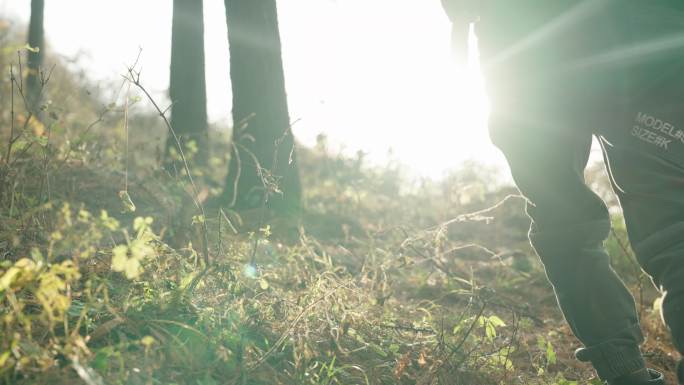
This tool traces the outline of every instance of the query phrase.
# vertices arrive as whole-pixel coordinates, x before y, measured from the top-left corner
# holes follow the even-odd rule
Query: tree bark
[[[232,154],[224,196],[226,203],[238,209],[260,208],[265,192],[268,197],[267,206],[278,214],[298,213],[301,205],[301,187],[294,149],[294,140],[290,125],[283,69],[276,0],[225,0],[230,50],[231,77],[233,96],[233,118],[234,124]]]
[[[28,44],[31,48],[28,52],[27,69],[28,71],[26,81],[26,97],[29,104],[29,107],[34,114],[38,114],[41,102],[40,98],[42,90],[40,74],[40,69],[43,63],[45,50],[44,37],[44,0],[31,0],[31,12],[28,35]]]
[[[170,122],[181,142],[182,148],[186,156],[191,156],[194,165],[206,165],[209,155],[205,68],[203,5],[203,0],[173,0],[171,61],[170,72],[170,97],[172,102]],[[168,135],[166,149],[166,163],[167,169],[182,170],[182,165],[178,164],[179,157],[171,155],[177,152],[177,144],[173,136]],[[188,144],[194,141],[194,145]]]

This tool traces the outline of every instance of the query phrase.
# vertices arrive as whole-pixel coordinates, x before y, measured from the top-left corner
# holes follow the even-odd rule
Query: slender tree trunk
[[[185,155],[192,158],[195,165],[206,165],[209,154],[206,95],[204,37],[203,0],[173,0],[171,63],[170,72],[171,124],[180,140]],[[182,170],[182,165],[178,164],[177,150],[177,145],[173,136],[169,135],[166,148],[166,165],[168,169]]]
[[[31,0],[31,12],[28,36],[28,45],[32,48],[28,53],[27,69],[28,71],[26,82],[26,95],[30,110],[37,115],[41,103],[40,98],[42,85],[40,75],[40,69],[43,63],[45,50],[44,37],[44,0]]]
[[[276,4],[276,0],[225,0],[230,50],[231,77],[233,96],[233,118],[234,122],[232,156],[224,196],[226,203],[240,209],[260,208],[265,192],[268,192],[268,207],[279,214],[297,213],[300,209],[301,187],[294,149],[294,140],[290,126],[284,78]]]

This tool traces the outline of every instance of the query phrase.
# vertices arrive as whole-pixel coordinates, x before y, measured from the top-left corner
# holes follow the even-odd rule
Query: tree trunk
[[[172,102],[170,122],[180,141],[185,155],[193,160],[192,164],[199,165],[206,165],[209,154],[206,97],[203,8],[203,0],[173,0],[172,39],[170,75],[170,97]],[[167,169],[181,171],[183,168],[179,161],[176,142],[172,135],[167,137],[166,154],[166,163]]]
[[[268,194],[268,207],[278,214],[290,214],[299,212],[301,199],[301,188],[294,150],[294,139],[290,126],[284,78],[276,4],[276,0],[225,0],[230,50],[231,77],[233,96],[233,119],[234,123],[232,155],[224,195],[225,203],[238,209],[260,208],[264,194]]]
[[[40,73],[40,69],[43,63],[45,49],[44,38],[44,0],[31,0],[31,12],[28,36],[28,44],[31,48],[28,53],[28,59],[27,64],[28,70],[25,95],[29,104],[29,107],[34,114],[38,114],[40,108],[42,87]]]

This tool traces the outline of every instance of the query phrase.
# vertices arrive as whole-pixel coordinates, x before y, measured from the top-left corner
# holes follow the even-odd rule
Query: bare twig
[[[171,125],[163,110],[159,106],[154,99],[140,81],[140,71],[136,72],[134,66],[128,68],[128,75],[127,79],[139,89],[153,106],[163,121],[169,133],[173,138],[179,154],[190,185],[193,191],[192,200],[195,206],[200,213],[201,217],[200,225],[203,238],[203,254],[205,265],[205,269],[196,278],[193,282],[198,282],[200,278],[208,272],[210,263],[208,232],[206,221],[206,217],[203,205],[199,200],[200,193],[198,188],[194,181],[187,159],[185,155],[180,141],[174,129]],[[194,288],[194,285],[190,287]]]
[[[18,50],[17,53],[17,57],[19,69],[19,89],[22,90],[23,90],[23,70],[21,56],[21,51]]]
[[[231,149],[233,153],[234,159],[230,159],[236,162],[236,176],[233,182],[233,195],[229,204],[229,207],[233,207],[236,203],[237,199],[237,195],[238,183],[241,176],[242,164],[238,148],[237,150],[237,145],[233,142],[231,145]]]
[[[448,226],[454,223],[457,223],[475,220],[489,220],[492,218],[486,217],[481,216],[497,209],[502,206],[510,200],[515,199],[526,199],[521,195],[510,194],[506,196],[499,202],[492,206],[488,208],[471,213],[463,214],[456,217],[448,221],[442,223],[434,228]]]
[[[129,158],[129,106],[130,86],[129,82],[125,98],[124,109],[124,123],[125,145],[125,160],[124,187],[124,191],[128,192],[128,188]]]
[[[33,113],[31,109],[29,109],[23,90],[21,83],[22,79],[21,74],[21,61],[20,63],[20,75],[18,78],[11,72],[12,88],[11,99],[12,109],[11,113],[12,117],[12,123],[11,130],[13,134],[9,137],[8,152],[6,155],[6,161],[9,166],[9,164],[11,151],[13,144],[19,140],[27,129],[30,122],[33,117]],[[14,92],[15,86],[24,103],[24,105],[28,112],[28,115],[23,124],[21,131],[15,136],[14,133],[16,129],[14,125]]]
[[[381,324],[375,325],[381,328],[399,331],[404,331],[414,333],[424,333],[432,335],[437,335],[438,333],[434,329],[430,328],[417,328],[410,325],[403,325]]]
[[[9,165],[10,158],[13,144],[14,143],[15,123],[14,89],[15,82],[15,78],[13,70],[13,66],[10,66],[10,86],[11,90],[10,97],[10,116],[11,120],[10,127],[10,136],[8,140],[7,152],[5,156],[5,164]]]
[[[526,199],[521,195],[516,195],[512,194],[507,196],[494,205],[478,211],[470,213],[462,214],[452,219],[427,228],[428,229],[423,230],[423,233],[413,238],[409,237],[405,229],[401,228],[399,229],[406,234],[406,238],[401,245],[403,247],[411,247],[410,243],[425,238],[429,235],[443,230],[450,225],[456,223],[460,223],[472,221],[490,221],[492,217],[484,217],[482,216],[501,207],[509,201],[513,199]],[[496,253],[489,251],[490,254],[496,255]]]

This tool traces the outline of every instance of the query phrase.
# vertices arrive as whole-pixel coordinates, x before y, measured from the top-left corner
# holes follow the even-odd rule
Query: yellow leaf
[[[0,368],[2,368],[10,357],[10,351],[6,351],[1,354],[0,355]]]
[[[21,272],[21,270],[15,267],[10,267],[0,279],[0,292],[4,291],[10,288],[14,282],[16,278]]]
[[[491,324],[496,327],[504,327],[506,326],[505,322],[498,317],[499,316],[491,315],[488,320]]]
[[[34,53],[38,53],[40,51],[40,47],[37,46],[35,47],[30,46],[28,43],[23,47],[27,50]]]
[[[7,290],[14,284],[32,280],[38,267],[35,262],[27,258],[22,258],[6,271],[0,279],[0,292]]]
[[[128,247],[124,245],[120,245],[112,248],[112,255],[113,253],[111,267],[113,271],[121,272],[125,270],[126,268],[127,259]]]
[[[156,342],[155,338],[149,335],[144,337],[140,340],[141,344],[148,348]]]
[[[140,231],[148,228],[153,222],[153,218],[149,217],[136,217],[133,223],[133,227],[135,231]]]
[[[141,260],[147,257],[154,255],[154,249],[148,245],[142,240],[137,239],[131,242],[130,248],[131,256],[136,259]]]
[[[114,218],[110,217],[106,211],[102,210],[101,212],[100,219],[105,227],[111,231],[116,231],[119,227],[119,221]]]
[[[125,274],[128,279],[133,279],[139,276],[140,272],[140,263],[137,259],[133,258],[129,258],[126,263]]]

